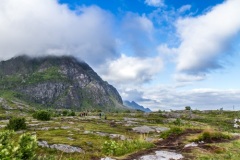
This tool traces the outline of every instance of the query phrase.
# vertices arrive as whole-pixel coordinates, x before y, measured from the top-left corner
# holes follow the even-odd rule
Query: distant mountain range
[[[122,98],[114,87],[101,79],[88,64],[82,61],[79,61],[73,57],[68,56],[58,57],[51,56],[39,58],[31,58],[27,56],[19,56],[6,61],[0,61],[0,97],[4,94],[13,96],[19,99],[48,108],[61,108],[83,110],[93,110],[93,109],[105,111],[126,110],[128,109],[123,104]]]
[[[139,110],[146,112],[152,112],[149,108],[145,108],[142,106],[133,101],[132,102],[128,101],[124,101],[123,104],[128,107],[132,109]]]

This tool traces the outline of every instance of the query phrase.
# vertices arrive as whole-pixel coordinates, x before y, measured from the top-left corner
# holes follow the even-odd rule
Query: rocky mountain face
[[[152,112],[149,108],[145,108],[142,106],[133,101],[132,102],[128,101],[124,101],[124,103],[123,101],[124,105],[132,109],[138,110],[146,112]]]
[[[22,99],[48,107],[59,108],[63,108],[83,110],[97,109],[110,111],[119,110],[125,110],[126,109],[123,105],[122,99],[116,89],[98,76],[89,65],[84,62],[81,62],[72,57],[67,56],[61,57],[52,57],[32,58],[25,56],[19,56],[6,61],[0,62],[0,90],[13,93],[18,98]]]

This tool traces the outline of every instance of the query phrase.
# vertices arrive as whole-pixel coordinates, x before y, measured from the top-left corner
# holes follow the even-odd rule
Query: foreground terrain
[[[239,141],[240,132],[236,118],[238,118],[240,112],[220,111],[189,111],[185,110],[181,111],[162,112],[144,113],[140,112],[124,113],[106,113],[98,111],[86,112],[74,112],[76,116],[63,115],[64,110],[48,110],[52,115],[50,120],[46,121],[36,120],[32,115],[36,112],[36,108],[16,99],[12,100],[5,98],[0,98],[0,131],[4,131],[7,124],[12,117],[23,117],[26,119],[27,129],[17,131],[13,134],[15,139],[24,133],[29,133],[36,136],[38,145],[35,159],[77,159],[81,160],[86,159],[124,159],[128,160],[133,159],[160,159],[159,157],[164,156],[174,159],[240,159],[240,139]]]

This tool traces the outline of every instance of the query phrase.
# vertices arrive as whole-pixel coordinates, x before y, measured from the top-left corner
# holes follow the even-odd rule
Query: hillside
[[[103,81],[91,67],[84,62],[80,62],[73,57],[66,56],[60,57],[52,57],[32,58],[25,56],[19,56],[6,61],[0,62],[0,94],[5,94],[10,92],[14,97],[28,102],[40,105],[44,107],[73,109],[82,110],[90,110],[94,109],[106,111],[122,110],[126,109],[123,105],[122,99],[116,89],[105,81]]]

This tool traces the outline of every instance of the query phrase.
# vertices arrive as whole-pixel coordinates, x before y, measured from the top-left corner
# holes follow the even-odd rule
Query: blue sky
[[[239,71],[240,47],[240,19],[239,0],[212,0],[208,1],[196,0],[112,0],[108,1],[103,0],[2,0],[0,8],[0,58],[4,60],[20,54],[27,54],[32,56],[47,55],[72,55],[87,62],[102,78],[117,88],[124,100],[134,101],[146,107],[156,110],[182,109],[186,106],[190,106],[194,109],[232,109],[234,104],[235,109],[240,109],[240,85],[238,81],[240,77]]]

